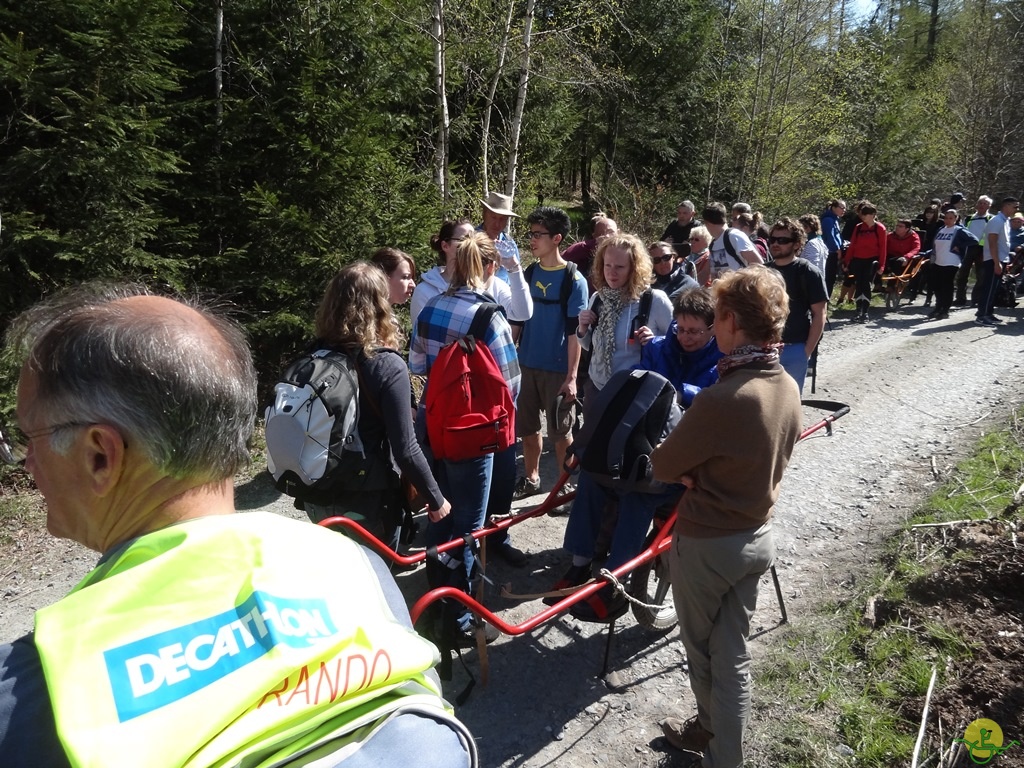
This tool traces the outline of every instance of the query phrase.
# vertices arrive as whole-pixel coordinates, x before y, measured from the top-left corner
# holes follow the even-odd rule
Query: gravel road
[[[852,324],[847,313],[836,313],[821,345],[817,393],[804,396],[848,403],[853,412],[836,423],[833,437],[818,433],[799,444],[784,483],[776,519],[779,574],[791,623],[797,623],[823,600],[845,598],[877,554],[878,547],[985,428],[999,425],[1024,394],[1024,312],[1016,309],[998,329],[975,326],[970,310],[958,311],[945,321],[926,322],[920,305],[886,313],[876,308],[869,324]],[[642,628],[629,615],[618,625],[611,651],[612,680],[600,677],[607,634],[603,627],[567,618],[555,620],[522,637],[503,637],[488,648],[489,684],[478,683],[459,713],[477,737],[483,766],[673,766],[676,758],[660,736],[659,721],[669,714],[688,716],[693,712],[682,647],[675,632],[656,634]],[[34,610],[60,598],[93,563],[94,555],[69,542],[55,542],[31,524],[0,547],[0,641],[8,641],[30,629]],[[560,548],[565,517],[543,517],[513,528],[515,543],[532,554],[529,567],[517,570],[496,562],[488,569],[495,585],[510,581],[518,594],[548,589],[568,564]],[[753,642],[755,662],[765,645],[778,642],[786,631],[777,629],[780,612],[770,582],[765,580],[754,625],[761,633]],[[241,509],[265,508],[299,517],[261,476],[238,486]],[[755,691],[755,720],[747,742],[752,765],[768,765],[755,721],[772,715]],[[487,604],[501,609],[507,622],[521,621],[537,610],[540,602],[513,603],[498,597],[495,586]],[[413,600],[425,590],[421,571],[398,576],[406,595]],[[456,661],[454,678],[446,693],[453,699],[469,679]],[[464,655],[470,670],[480,679],[481,661],[474,650]],[[553,458],[544,456],[545,488],[554,480]],[[807,410],[808,424],[822,412]]]

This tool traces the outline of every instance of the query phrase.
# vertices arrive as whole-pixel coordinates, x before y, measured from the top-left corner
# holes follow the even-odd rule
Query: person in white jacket
[[[421,311],[430,299],[448,290],[448,276],[451,272],[456,250],[460,242],[475,231],[473,224],[465,219],[444,221],[437,235],[432,236],[430,246],[438,255],[439,264],[425,273],[421,282],[416,286],[411,300],[410,311],[413,328]],[[518,330],[516,324],[522,324],[532,316],[533,302],[518,258],[502,258],[503,263],[508,273],[509,283],[494,277],[499,264],[485,264],[485,291],[504,308],[508,320],[513,326],[514,335]]]

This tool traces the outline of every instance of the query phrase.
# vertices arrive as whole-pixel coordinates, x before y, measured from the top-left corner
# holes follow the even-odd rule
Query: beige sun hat
[[[488,209],[496,214],[506,216],[519,217],[512,209],[512,197],[496,192],[490,192],[486,199],[481,200],[481,203]]]

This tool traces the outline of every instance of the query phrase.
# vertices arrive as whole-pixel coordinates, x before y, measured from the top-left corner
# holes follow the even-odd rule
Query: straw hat
[[[513,197],[496,192],[491,192],[486,199],[481,200],[481,203],[489,210],[496,214],[504,216],[519,217],[511,210],[512,198]]]

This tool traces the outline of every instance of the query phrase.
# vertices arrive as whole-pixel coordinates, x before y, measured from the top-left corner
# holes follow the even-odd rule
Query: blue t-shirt
[[[562,282],[565,278],[567,265],[563,264],[553,268],[545,268],[538,262],[533,269],[532,280],[529,287],[534,306],[533,316],[525,323],[519,343],[520,366],[549,371],[566,373],[568,364],[565,317],[575,318],[587,307],[588,292],[585,278],[577,271],[564,315],[560,302]]]

